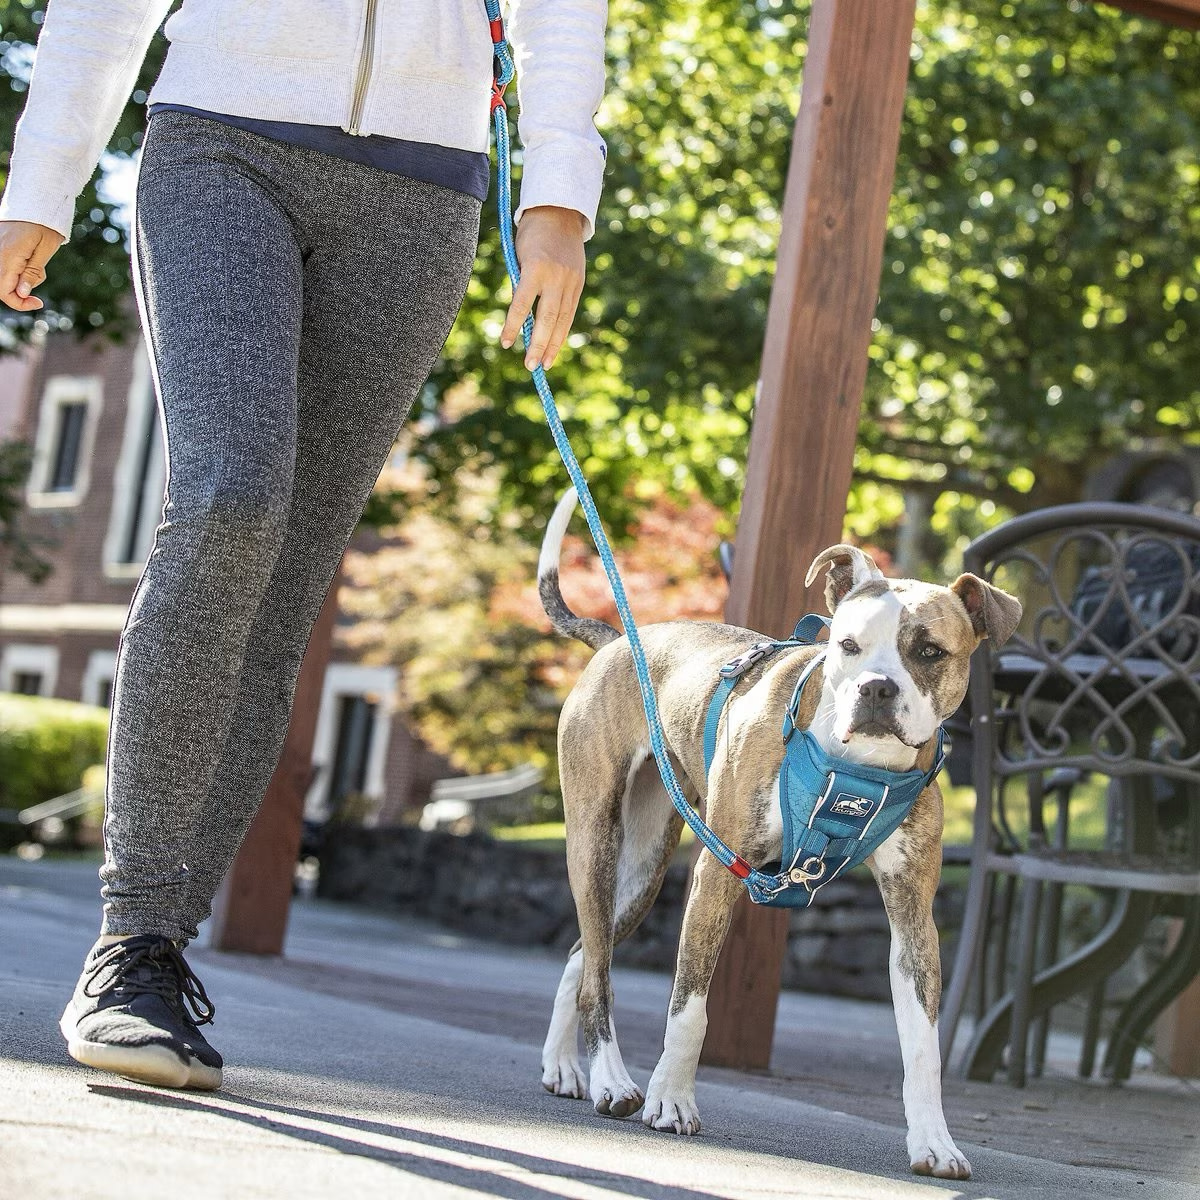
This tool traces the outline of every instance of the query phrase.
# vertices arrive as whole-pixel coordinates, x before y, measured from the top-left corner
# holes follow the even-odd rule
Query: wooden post
[[[1200,1078],[1200,976],[1196,976],[1158,1017],[1155,1028],[1155,1048],[1160,1070],[1181,1078]],[[1170,923],[1166,948],[1167,954],[1173,950],[1183,930],[1183,920],[1174,918]]]
[[[759,394],[750,447],[747,484],[738,530],[727,620],[777,637],[789,634],[796,619],[808,611],[824,611],[823,581],[809,592],[803,584],[807,568],[818,551],[841,540],[882,258],[887,209],[893,179],[914,21],[915,0],[814,0],[801,98],[790,162],[778,260],[769,311]],[[705,1063],[764,1070],[769,1062],[788,921],[786,911],[756,909],[745,898],[739,904],[710,991],[710,1024],[702,1058]]]
[[[289,728],[280,759],[261,806],[214,902],[211,942],[213,949],[267,955],[282,954],[301,834],[304,803],[311,777],[312,749],[326,667],[330,657],[341,573],[340,567],[315,623],[299,675]]]

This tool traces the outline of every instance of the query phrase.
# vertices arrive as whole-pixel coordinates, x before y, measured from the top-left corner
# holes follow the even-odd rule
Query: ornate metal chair
[[[985,643],[973,661],[970,689],[977,802],[964,924],[942,1012],[943,1056],[949,1061],[961,1014],[973,990],[976,1022],[960,1068],[973,1079],[991,1079],[1008,1048],[1008,1078],[1019,1087],[1025,1082],[1031,1037],[1033,1070],[1040,1070],[1050,1009],[1079,992],[1091,998],[1080,1073],[1092,1070],[1105,981],[1142,942],[1150,918],[1165,911],[1184,919],[1176,947],[1124,1005],[1111,1028],[1103,1070],[1115,1080],[1128,1077],[1135,1049],[1155,1017],[1200,969],[1200,520],[1162,510],[1128,504],[1080,504],[1052,508],[1014,519],[970,544],[964,567],[1021,597],[1026,609],[1016,635],[999,650]],[[1087,944],[1060,959],[1059,917],[1064,886],[1096,888],[1105,898],[1108,919]],[[1091,803],[1093,820],[1080,823],[1078,810]]]

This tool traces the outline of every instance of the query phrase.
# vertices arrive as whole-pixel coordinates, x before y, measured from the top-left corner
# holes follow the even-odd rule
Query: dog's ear
[[[806,575],[806,586],[811,586],[823,565],[831,564],[826,581],[825,593],[828,610],[832,614],[840,602],[853,590],[870,580],[884,578],[873,560],[859,548],[844,544],[839,544],[822,551],[813,561]]]
[[[951,590],[958,595],[963,604],[976,635],[981,639],[985,637],[989,638],[998,646],[1003,645],[1016,630],[1022,614],[1022,605],[1016,598],[972,574],[961,574],[951,586]]]

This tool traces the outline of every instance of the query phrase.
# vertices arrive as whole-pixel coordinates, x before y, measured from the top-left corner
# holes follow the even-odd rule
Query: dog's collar
[[[939,725],[934,763],[929,770],[893,771],[850,762],[828,755],[810,732],[796,727],[803,688],[825,658],[823,649],[805,665],[785,712],[782,733],[787,746],[778,779],[783,830],[783,855],[774,871],[751,870],[745,876],[733,866],[756,904],[805,908],[819,888],[869,857],[905,819],[922,791],[932,783],[944,763],[944,733]],[[757,643],[720,670],[720,679],[707,712],[704,739],[706,773],[712,768],[721,713],[736,684],[748,669],[784,648],[811,645],[829,620],[812,614],[799,621],[791,640]]]

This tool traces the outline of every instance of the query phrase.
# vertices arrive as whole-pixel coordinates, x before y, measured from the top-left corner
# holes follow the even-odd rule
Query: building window
[[[97,650],[90,653],[82,681],[80,698],[83,703],[105,707],[111,707],[112,684],[116,667],[116,652],[111,650]]]
[[[102,387],[99,377],[54,376],[47,380],[42,396],[27,497],[30,508],[61,507],[78,504],[86,493],[89,481],[91,452],[102,402]]]
[[[11,644],[4,647],[0,657],[0,691],[34,696],[53,697],[57,682],[59,658],[58,650],[55,646],[39,645]]]
[[[397,671],[393,668],[331,662],[326,671],[313,749],[314,780],[306,801],[305,818],[321,822],[336,814],[349,795],[361,795],[380,803],[385,795],[385,768]]]
[[[135,434],[135,451],[130,470],[120,482],[127,499],[117,541],[115,563],[143,565],[149,555],[163,502],[163,450],[156,408],[152,404],[141,406],[140,412],[131,409],[127,422]]]
[[[165,456],[149,359],[144,347],[135,357],[133,376],[127,400],[124,435],[113,478],[113,501],[104,552],[105,570],[110,577],[133,577],[139,574],[152,548],[156,530],[161,519],[165,485]]]
[[[337,812],[348,795],[365,793],[374,722],[379,698],[369,695],[338,696],[339,711],[338,730],[330,777],[329,801],[332,812]]]
[[[13,673],[12,691],[17,694],[31,696],[37,696],[41,694],[43,676],[41,672],[23,671],[17,671]]]
[[[58,428],[54,444],[53,465],[47,490],[57,492],[72,491],[76,483],[82,439],[88,407],[85,401],[62,403],[57,409]]]

